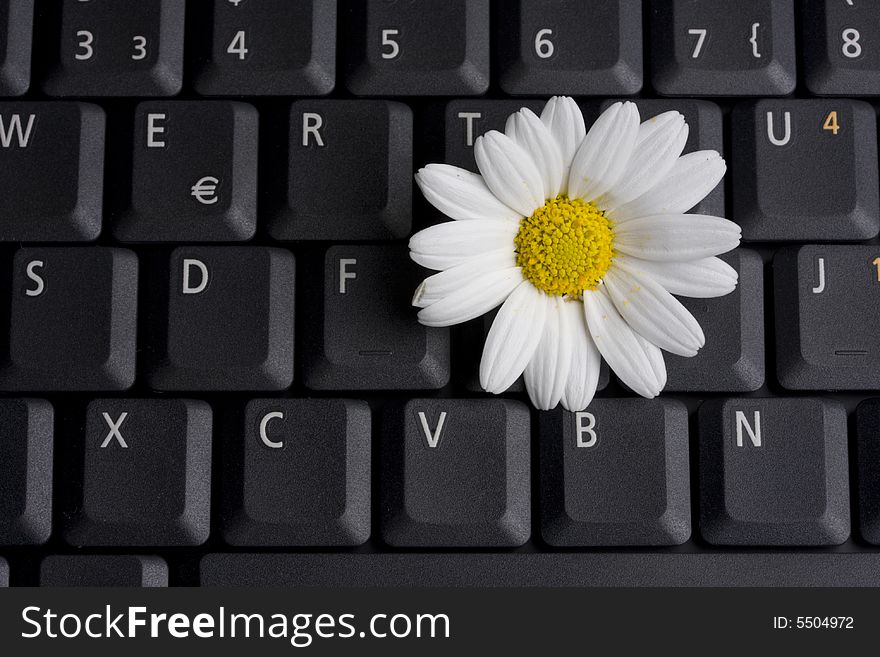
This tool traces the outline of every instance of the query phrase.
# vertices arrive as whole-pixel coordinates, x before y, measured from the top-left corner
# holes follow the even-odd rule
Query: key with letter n
[[[839,402],[814,398],[781,399],[734,398],[704,402],[699,411],[700,455],[700,527],[703,538],[714,545],[788,546],[839,545],[849,537],[850,529],[846,412]]]
[[[103,199],[105,118],[103,110],[96,105],[74,102],[18,102],[0,104],[0,241],[38,241],[42,242],[89,241],[96,239],[101,232]]]

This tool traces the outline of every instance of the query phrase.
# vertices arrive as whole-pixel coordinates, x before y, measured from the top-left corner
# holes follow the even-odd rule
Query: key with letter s
[[[187,390],[283,390],[291,385],[293,378],[294,312],[294,256],[286,250],[258,247],[180,247],[171,254],[170,262],[156,263],[156,283],[150,290],[150,307],[155,321],[150,322],[146,355],[147,382],[155,389],[164,391]]]
[[[416,312],[410,302],[420,275],[417,266],[409,260],[404,246],[335,246],[327,250],[323,260],[310,263],[309,285],[304,291],[303,316],[305,320],[302,355],[304,384],[312,390],[437,389],[447,384],[450,375],[449,332],[448,328],[430,328],[417,323]]]
[[[0,102],[0,241],[38,241],[43,242],[88,241],[96,239],[101,232],[103,200],[105,116],[101,108],[93,104],[73,102]]]
[[[744,398],[706,401],[699,409],[700,455],[700,525],[703,538],[714,545],[785,546],[839,545],[849,537],[850,529],[846,411],[839,402],[814,398],[780,399]]]
[[[386,409],[383,423],[382,452],[383,473],[382,510],[383,539],[394,547],[514,547],[524,544],[530,536],[530,422],[528,408],[520,402],[508,400],[415,399],[403,404]]]
[[[877,246],[812,245],[784,249],[777,253],[774,263],[774,274],[776,309],[777,367],[780,383],[790,390],[834,390],[863,389],[880,390],[880,335],[877,330],[880,320],[880,250]]]
[[[732,159],[733,219],[742,226],[743,239],[753,241],[831,241],[872,239],[880,230],[880,202],[878,198],[878,166],[876,116],[873,107],[863,101],[843,100],[786,100],[743,101],[734,108],[731,119]]]
[[[0,341],[0,391],[120,391],[130,388],[135,380],[138,261],[134,253],[124,249],[105,247],[70,248],[40,248],[23,248],[14,255],[8,342]]]

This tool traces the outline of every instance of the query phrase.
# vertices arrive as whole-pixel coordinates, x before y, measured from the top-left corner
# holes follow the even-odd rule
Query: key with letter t
[[[417,399],[386,410],[383,426],[382,455],[385,488],[382,496],[383,538],[394,547],[513,547],[526,543],[530,534],[530,425],[528,409],[520,402],[498,399],[483,400]]]
[[[699,409],[700,455],[700,525],[703,538],[712,544],[762,546],[839,545],[849,537],[850,529],[846,411],[838,402],[813,398],[781,399],[744,399],[708,400]]]
[[[837,390],[880,389],[880,246],[814,245],[780,250],[774,261],[774,274],[776,309],[777,367],[779,380],[784,387],[794,390]]]

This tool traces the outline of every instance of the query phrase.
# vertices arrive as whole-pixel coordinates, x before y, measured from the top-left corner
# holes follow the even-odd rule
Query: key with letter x
[[[483,400],[417,399],[386,410],[383,426],[382,455],[385,488],[382,495],[383,538],[394,547],[517,546],[527,541],[530,534],[530,424],[528,409],[520,402],[498,399]]]
[[[813,398],[781,399],[744,399],[708,400],[699,409],[700,453],[700,525],[703,539],[715,545],[839,545],[848,538],[850,531],[846,411],[838,402]]]
[[[144,546],[199,545],[206,540],[209,531],[212,418],[210,407],[205,402],[172,399],[150,400],[106,399],[93,401],[87,409],[84,444],[65,446],[78,454],[67,454],[66,462],[70,472],[65,493],[64,534],[68,543],[77,546]]]

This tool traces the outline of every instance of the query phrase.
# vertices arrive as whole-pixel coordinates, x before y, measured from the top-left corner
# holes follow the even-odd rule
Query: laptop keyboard
[[[297,0],[6,0],[0,4],[0,585],[185,585],[880,585],[880,189],[875,98],[880,96],[879,6],[865,0]],[[590,124],[614,99],[631,97],[645,119],[676,108],[691,126],[686,151],[717,149],[729,162],[726,180],[693,211],[729,217],[742,226],[744,246],[723,257],[740,275],[736,291],[718,299],[682,299],[704,328],[707,346],[693,359],[669,356],[667,390],[656,400],[637,399],[603,366],[597,398],[583,413],[533,411],[520,381],[499,398],[481,393],[476,368],[491,316],[450,329],[421,326],[409,301],[425,272],[408,259],[407,237],[441,218],[414,190],[413,170],[439,160],[474,170],[473,140],[522,106],[538,111],[553,94],[574,96]]]

